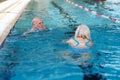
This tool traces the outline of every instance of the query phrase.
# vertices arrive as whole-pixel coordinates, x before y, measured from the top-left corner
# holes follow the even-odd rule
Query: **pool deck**
[[[6,0],[8,1],[1,2],[0,5],[0,47],[4,41],[9,33],[11,29],[12,29],[16,22],[19,18],[26,7],[27,5],[31,0]]]

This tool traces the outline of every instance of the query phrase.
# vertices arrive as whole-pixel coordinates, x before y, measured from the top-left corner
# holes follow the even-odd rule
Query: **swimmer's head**
[[[37,17],[32,20],[32,25],[33,25],[37,24],[42,23],[42,19],[41,19]]]
[[[77,37],[85,39],[90,39],[90,31],[88,27],[89,26],[83,25],[79,25],[76,30],[75,33],[75,37]]]
[[[32,21],[32,25],[34,29],[40,28],[42,30],[46,29],[45,28],[44,24],[43,23],[41,18],[36,17],[36,19],[35,17]]]

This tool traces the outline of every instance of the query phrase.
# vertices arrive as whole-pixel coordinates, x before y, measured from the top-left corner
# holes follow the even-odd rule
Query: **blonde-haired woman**
[[[92,46],[91,36],[90,35],[90,31],[88,27],[89,26],[83,25],[79,25],[76,30],[75,32],[75,36],[67,41],[68,44],[71,44],[69,45],[75,48],[82,48],[80,49],[85,48],[90,48],[88,47]]]
[[[81,24],[83,25],[79,25],[76,30],[75,33],[74,37],[73,37],[68,40],[64,42],[67,43],[70,45],[68,49],[64,52],[63,52],[62,56],[64,56],[62,57],[70,61],[74,62],[75,61],[76,62],[77,60],[77,63],[81,65],[86,64],[88,64],[85,62],[89,61],[90,57],[90,54],[89,54],[91,51],[92,41],[90,35],[90,31],[88,27],[88,26]]]
[[[88,26],[81,24],[83,25],[79,25],[76,30],[75,33],[74,37],[73,37],[66,41],[64,41],[70,45],[70,46],[67,51],[62,54],[63,57],[68,60],[72,61],[76,61],[80,64],[87,64],[84,62],[89,61],[90,57],[89,51],[90,53],[90,48],[92,45],[91,36],[90,35],[90,31],[88,27]]]

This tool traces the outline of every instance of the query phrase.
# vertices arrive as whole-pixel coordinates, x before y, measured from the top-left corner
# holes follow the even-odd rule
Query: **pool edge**
[[[9,9],[8,12],[10,13],[6,13],[0,14],[0,19],[1,17],[0,22],[1,20],[0,30],[1,34],[0,35],[0,47],[1,47],[4,41],[8,35],[10,31],[13,27],[18,19],[21,15],[23,11],[24,11],[28,4],[31,0],[25,0],[27,1],[21,0],[16,0],[19,2],[16,3],[16,7],[14,6],[13,8],[15,9],[13,9],[10,7],[8,7],[12,9]],[[7,19],[9,21],[4,21]],[[7,3],[6,5],[8,5]],[[12,10],[14,11],[11,11]],[[6,17],[3,17],[4,16]]]

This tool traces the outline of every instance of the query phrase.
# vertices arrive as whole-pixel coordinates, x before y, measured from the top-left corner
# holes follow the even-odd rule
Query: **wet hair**
[[[32,21],[32,25],[35,25],[36,21]]]
[[[75,33],[75,37],[79,37],[85,39],[91,39],[90,35],[90,31],[88,27],[88,26],[81,24],[83,25],[79,25],[76,30]]]
[[[32,25],[36,24],[38,19],[39,20],[43,21],[39,18],[37,17],[32,20]]]

